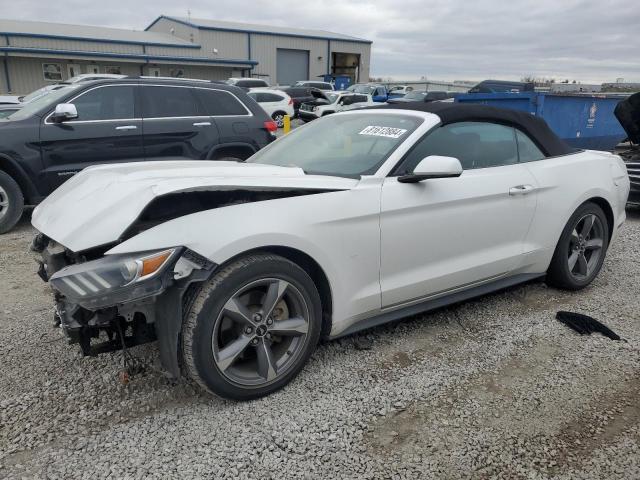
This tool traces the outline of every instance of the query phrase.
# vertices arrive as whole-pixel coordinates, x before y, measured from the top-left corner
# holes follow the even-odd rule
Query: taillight
[[[290,98],[288,104],[291,105],[295,102],[292,101],[294,100]]]
[[[271,120],[272,121],[265,121],[264,123],[264,127],[267,131],[272,132],[276,132],[278,129],[277,123],[276,122]]]

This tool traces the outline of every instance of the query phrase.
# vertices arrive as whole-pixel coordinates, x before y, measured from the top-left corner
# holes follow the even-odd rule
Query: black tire
[[[287,116],[286,112],[281,111],[277,111],[272,114],[272,118],[276,123],[279,129],[284,127],[284,116]]]
[[[570,290],[579,290],[589,285],[596,277],[602,267],[608,246],[609,238],[609,227],[607,218],[600,206],[591,202],[587,202],[579,207],[569,220],[562,233],[557,245],[546,276],[546,282],[550,285],[558,288]],[[588,270],[588,274],[578,277],[569,268],[569,257],[576,248],[572,241],[573,232],[583,219],[593,214],[601,224],[599,235],[602,243],[598,258],[594,259],[593,266]]]
[[[11,176],[0,170],[0,235],[9,231],[17,224],[21,217],[24,209],[24,195],[16,181]]]
[[[215,274],[202,288],[184,318],[182,333],[182,346],[183,366],[187,376],[205,390],[221,397],[237,400],[250,400],[267,395],[283,387],[297,375],[306,363],[316,347],[320,336],[322,315],[321,302],[316,286],[306,272],[292,262],[282,257],[266,253],[256,253],[236,260]],[[224,306],[244,288],[264,279],[271,280],[275,277],[286,281],[306,303],[308,318],[308,331],[299,341],[294,353],[289,352],[295,348],[285,345],[287,352],[282,356],[289,365],[273,379],[257,385],[244,385],[231,379],[227,369],[225,374],[214,357],[213,344],[223,337],[222,327],[225,317],[222,313]],[[258,347],[249,344],[238,358],[242,367],[245,355],[251,356],[254,351],[257,358]],[[238,363],[235,359],[227,368]],[[290,361],[285,355],[291,355]],[[258,328],[253,334],[258,335]],[[245,337],[243,331],[240,336]]]

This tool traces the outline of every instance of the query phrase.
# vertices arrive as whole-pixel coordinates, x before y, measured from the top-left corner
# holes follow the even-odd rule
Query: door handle
[[[117,130],[133,130],[137,129],[137,126],[133,125],[128,125],[124,126],[118,126],[114,128]]]
[[[205,126],[211,126],[211,123],[209,122],[197,122],[192,124],[194,125],[192,126],[198,126],[196,127]]]
[[[528,185],[521,185],[515,186],[509,189],[509,195],[513,196],[520,195],[525,195],[534,191],[535,187],[532,185],[526,184]]]

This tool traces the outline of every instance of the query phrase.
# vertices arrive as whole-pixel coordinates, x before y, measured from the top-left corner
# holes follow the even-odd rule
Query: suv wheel
[[[269,254],[254,254],[239,259],[221,270],[204,285],[185,317],[182,335],[183,362],[187,375],[205,389],[222,397],[240,400],[254,399],[274,392],[292,380],[304,366],[318,343],[321,327],[321,301],[314,283],[304,270],[285,258]]]
[[[19,186],[11,176],[0,170],[0,234],[7,232],[12,229],[21,217],[24,207],[24,199],[23,194]]]
[[[276,123],[279,129],[284,127],[284,118],[286,114],[283,112],[275,112],[272,114],[272,118]]]
[[[547,274],[547,283],[557,287],[572,290],[579,290],[590,284],[597,275],[602,266],[608,246],[609,238],[608,222],[604,213],[598,205],[588,202],[579,207],[569,220],[559,240]]]

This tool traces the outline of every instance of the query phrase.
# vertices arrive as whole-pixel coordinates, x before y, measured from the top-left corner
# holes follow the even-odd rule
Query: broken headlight
[[[66,267],[56,272],[50,279],[51,286],[66,297],[72,302],[92,310],[108,306],[134,301],[157,294],[166,288],[167,284],[171,277],[164,274],[170,265],[174,264],[182,249],[174,248],[158,251],[135,254],[113,255],[108,255],[100,259]]]

